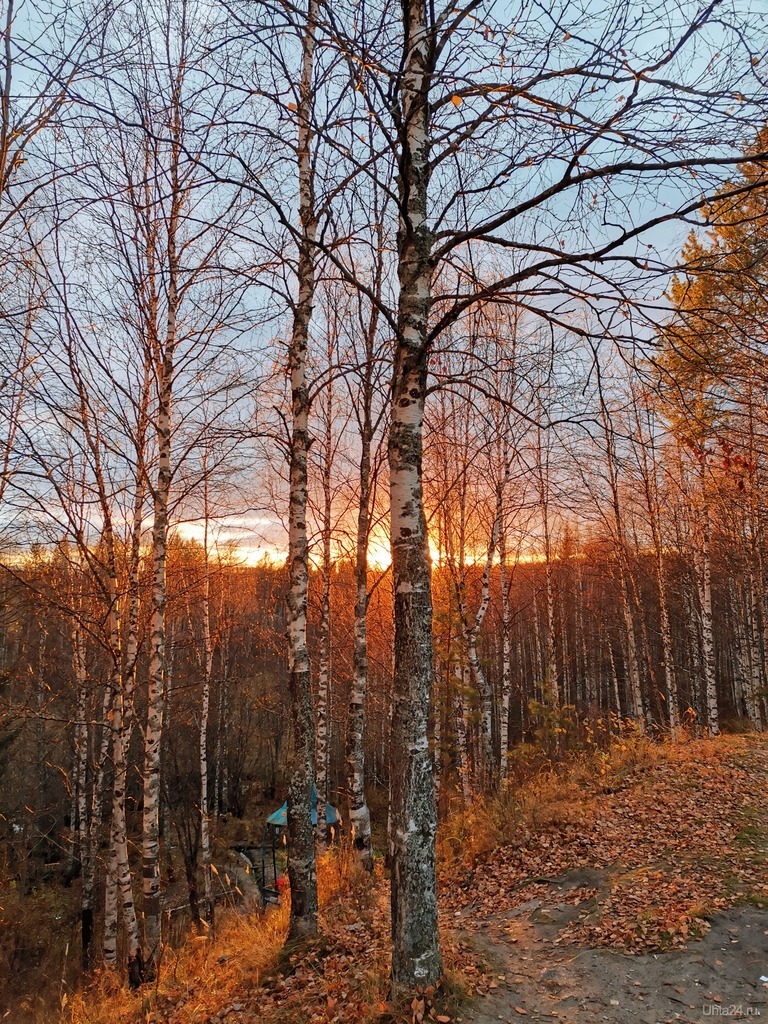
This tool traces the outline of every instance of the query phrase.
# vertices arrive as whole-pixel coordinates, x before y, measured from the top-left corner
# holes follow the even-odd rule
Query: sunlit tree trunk
[[[144,749],[143,783],[144,789],[142,857],[143,861],[143,905],[147,966],[150,979],[157,971],[161,952],[160,814],[162,739],[165,681],[166,612],[167,600],[166,573],[169,503],[172,474],[171,463],[171,433],[172,393],[176,336],[177,292],[175,239],[176,225],[172,225],[169,231],[169,247],[171,259],[169,282],[167,331],[163,347],[156,362],[157,384],[157,406],[155,416],[157,455],[157,474],[153,489],[152,568],[149,673]]]
[[[542,437],[542,432],[539,427],[537,450],[537,469],[538,495],[541,514],[544,550],[546,620],[546,652],[544,660],[544,677],[543,681],[544,699],[555,706],[560,702],[556,646],[555,601],[552,558],[551,529],[549,511],[549,452]]]
[[[92,832],[88,800],[88,759],[89,737],[87,710],[88,705],[86,654],[82,626],[76,617],[73,621],[73,659],[77,693],[77,709],[75,727],[75,761],[77,768],[78,853],[83,884],[81,912],[82,950],[83,965],[87,968],[92,960],[93,915]]]
[[[654,431],[651,423],[647,438],[643,436],[639,411],[635,410],[640,433],[639,444],[644,494],[653,544],[655,577],[658,600],[667,711],[671,739],[676,739],[680,724],[677,685],[666,585],[664,575],[664,560],[663,541],[661,532],[660,509],[657,475],[656,450],[654,446]]]
[[[310,400],[306,376],[307,351],[315,290],[315,276],[313,243],[316,231],[311,154],[311,114],[317,10],[316,0],[310,0],[302,40],[302,65],[298,107],[298,161],[300,240],[298,258],[298,298],[296,302],[288,357],[292,400],[292,428],[290,446],[289,547],[289,589],[287,597],[290,687],[293,724],[293,747],[288,786],[288,874],[291,890],[290,935],[296,937],[315,935],[317,928],[317,889],[314,839],[311,818],[311,797],[314,780],[315,740],[307,633],[308,548],[306,519],[307,493],[308,423]]]
[[[329,380],[326,390],[325,413],[325,436],[323,440],[322,468],[321,472],[323,497],[322,522],[322,589],[319,630],[320,636],[320,651],[318,671],[317,699],[315,709],[316,734],[315,765],[317,800],[317,832],[319,841],[325,844],[328,840],[328,830],[324,813],[328,795],[329,743],[328,729],[332,663],[331,581],[332,569],[332,477],[334,457],[334,410],[333,381]],[[329,373],[333,363],[334,349],[333,342],[329,339],[328,352]]]
[[[625,636],[626,652],[625,660],[634,720],[641,730],[645,730],[645,718],[638,658],[637,643],[632,604],[632,585],[620,495],[613,429],[598,373],[598,385],[605,445],[606,471],[610,488],[616,555]]]
[[[200,787],[200,840],[203,875],[205,914],[210,925],[214,924],[214,906],[212,889],[208,755],[208,733],[210,712],[211,683],[213,671],[213,646],[211,626],[210,593],[209,505],[209,482],[206,452],[203,464],[204,512],[202,620],[203,642],[203,680],[199,732]]]
[[[136,456],[133,510],[129,547],[127,591],[128,614],[124,657],[122,667],[120,656],[115,655],[115,699],[112,724],[112,743],[114,776],[112,800],[111,848],[108,874],[104,937],[104,961],[115,965],[117,957],[117,908],[112,905],[119,898],[125,941],[128,978],[132,987],[138,986],[143,979],[143,959],[139,924],[136,910],[129,856],[126,814],[127,758],[133,721],[133,706],[139,645],[140,588],[141,547],[145,494],[145,454],[150,376],[150,368],[147,360],[138,410],[136,438]],[[118,600],[118,581],[115,575],[111,587],[112,645],[118,653],[120,641],[120,624],[117,618]],[[109,563],[116,574],[116,560],[113,548]],[[111,528],[108,534],[108,544],[114,544]],[[99,488],[106,494],[103,481]],[[105,511],[105,520],[109,523],[109,516]]]
[[[144,735],[142,861],[143,867],[143,904],[147,974],[150,980],[155,976],[161,957],[160,813],[166,657],[166,613],[167,601],[166,566],[169,523],[169,505],[172,476],[172,411],[180,293],[180,264],[178,248],[182,209],[185,199],[180,179],[182,125],[179,92],[185,69],[179,68],[173,87],[169,163],[170,195],[168,220],[166,226],[166,315],[164,337],[152,337],[156,391],[156,405],[154,419],[157,466],[152,492],[153,512],[152,543],[152,578],[147,713]],[[155,253],[149,250],[151,288],[156,291],[159,285]]]
[[[355,561],[355,592],[353,661],[346,743],[346,774],[349,823],[354,839],[354,845],[362,867],[369,872],[373,867],[370,814],[365,795],[365,765],[364,742],[366,693],[368,676],[367,614],[368,608],[368,542],[370,530],[372,421],[370,376],[373,369],[372,351],[369,343],[363,391],[364,406],[361,424],[361,448],[359,468],[359,499],[357,519]]]
[[[111,712],[111,727],[113,782],[107,901],[105,915],[104,959],[109,965],[116,962],[116,916],[112,900],[118,900],[125,931],[128,972],[132,985],[138,985],[142,979],[142,955],[129,861],[125,807],[127,772],[126,744],[130,731],[132,688],[127,691],[123,681],[121,611],[116,544],[106,484],[101,472],[100,460],[96,459],[96,466],[104,521],[103,542],[106,553],[106,590],[108,601],[108,648],[111,665],[110,690],[113,696]],[[141,516],[140,506],[134,514]]]
[[[507,581],[507,558],[506,531],[503,508],[503,499],[500,494],[499,500],[501,505],[499,519],[500,524],[499,541],[500,581],[502,608],[502,662],[501,715],[499,732],[500,742],[500,781],[503,783],[507,776],[509,751],[509,726],[512,680],[511,649],[511,615],[509,591]]]
[[[467,632],[467,659],[474,683],[481,700],[481,735],[482,771],[485,783],[489,784],[495,774],[492,739],[493,696],[491,687],[486,678],[477,652],[477,640],[490,603],[490,576],[499,535],[502,495],[501,486],[497,493],[497,504],[481,584],[481,600],[473,622]]]
[[[713,737],[719,734],[719,717],[716,684],[711,581],[711,567],[709,511],[705,504],[700,514],[700,544],[698,560],[698,582],[701,622],[704,701],[706,712],[706,723],[708,734]]]

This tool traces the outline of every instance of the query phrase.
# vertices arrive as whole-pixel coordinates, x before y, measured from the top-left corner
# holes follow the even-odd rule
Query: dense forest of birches
[[[73,965],[119,967],[135,986],[157,977],[170,907],[185,904],[200,927],[211,926],[221,864],[238,844],[258,847],[265,818],[287,797],[292,938],[314,934],[318,899],[310,791],[337,807],[363,868],[386,847],[391,874],[394,983],[433,982],[441,973],[435,881],[435,829],[448,815],[546,763],[629,732],[670,740],[768,725],[768,335],[768,145],[763,27],[752,10],[709,25],[715,8],[673,13],[661,2],[630,20],[622,3],[597,18],[591,4],[521,5],[517,14],[474,3],[437,12],[424,3],[208,5],[176,0],[113,4],[65,2],[5,11],[0,82],[0,352],[0,952],[11,974],[39,968],[54,940],[33,940],[24,922],[42,900]]]

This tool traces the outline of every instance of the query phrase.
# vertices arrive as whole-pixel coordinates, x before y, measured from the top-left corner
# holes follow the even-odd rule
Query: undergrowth
[[[628,730],[608,746],[588,745],[563,753],[558,760],[547,758],[538,744],[519,749],[508,780],[496,795],[476,798],[469,808],[457,808],[441,824],[438,841],[438,861],[445,869],[460,863],[471,865],[501,846],[515,845],[522,830],[567,824],[584,820],[590,815],[592,798],[595,794],[620,788],[632,773],[652,766],[665,755],[665,744],[653,741],[632,730]]]
[[[444,920],[441,935],[446,973],[440,988],[411,994],[401,1004],[389,1001],[389,886],[379,859],[373,879],[359,870],[351,843],[344,839],[319,860],[320,925],[318,938],[299,947],[285,945],[288,921],[287,902],[267,912],[232,910],[220,916],[215,936],[192,936],[179,951],[167,950],[157,985],[132,994],[112,972],[100,972],[84,990],[70,995],[58,1018],[61,1024],[203,1024],[233,1020],[271,1024],[325,1024],[330,1021],[360,1024],[406,1024],[422,1012],[425,1018],[454,1020],[481,971],[471,945]],[[684,756],[680,746],[652,741],[628,729],[607,744],[583,734],[569,750],[561,736],[558,751],[533,743],[510,764],[510,780],[495,796],[476,800],[469,809],[452,811],[440,825],[437,861],[444,886],[449,885],[458,865],[474,868],[501,847],[513,848],[530,840],[531,834],[592,826],[599,800],[624,800],[640,778],[655,779],[662,762]],[[759,840],[746,817],[739,840],[745,844]],[[654,918],[647,930],[668,927]],[[692,919],[686,927],[691,935],[697,924]]]

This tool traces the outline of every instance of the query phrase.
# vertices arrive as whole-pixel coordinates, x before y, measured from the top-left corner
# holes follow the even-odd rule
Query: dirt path
[[[552,944],[565,924],[573,919],[574,905],[558,901],[559,886],[553,886],[550,900],[533,899],[517,909],[489,917],[481,932],[475,932],[473,946],[485,953],[493,978],[464,1020],[479,1024],[503,1021],[539,1020],[633,1022],[640,1024],[665,1024],[672,1021],[697,1022],[723,1017],[730,1019],[768,1017],[768,987],[758,980],[768,973],[768,911],[741,907],[718,914],[707,934],[684,950],[633,955],[611,950]]]
[[[466,904],[453,912],[454,924],[485,962],[462,1022],[476,1024],[529,1020],[653,1024],[768,1018],[768,948],[768,909],[760,907],[768,884],[766,815],[754,812],[768,784],[768,763],[764,746],[735,744],[729,749],[720,747],[715,762],[705,746],[630,780],[621,801],[608,794],[588,820],[576,823],[580,847],[593,841],[592,854],[575,858],[564,855],[554,827],[541,839],[550,868],[545,879],[506,873],[516,887],[497,885],[492,857],[483,867],[481,894],[472,899],[470,884]],[[673,825],[678,842],[648,847],[644,806],[662,778],[668,803],[663,812],[679,803],[683,811]],[[715,845],[692,842],[694,832],[709,820],[712,800],[717,800],[716,814],[721,834]],[[614,862],[594,854],[606,834],[615,836],[619,856]],[[701,815],[691,813],[692,782],[708,782]],[[531,835],[526,837],[525,852],[539,849]],[[559,872],[551,868],[568,860],[577,864]],[[511,853],[498,864],[512,863],[516,856]],[[671,893],[678,902],[668,911]]]

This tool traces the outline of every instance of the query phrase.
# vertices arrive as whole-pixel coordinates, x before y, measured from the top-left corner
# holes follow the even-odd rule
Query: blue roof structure
[[[267,817],[267,824],[282,828],[287,827],[287,800],[280,808]],[[335,825],[340,824],[341,820],[338,810],[327,802],[325,805],[325,820],[327,825]],[[317,822],[317,796],[315,788],[313,786],[312,795],[312,801],[311,816],[312,826],[316,828]]]

